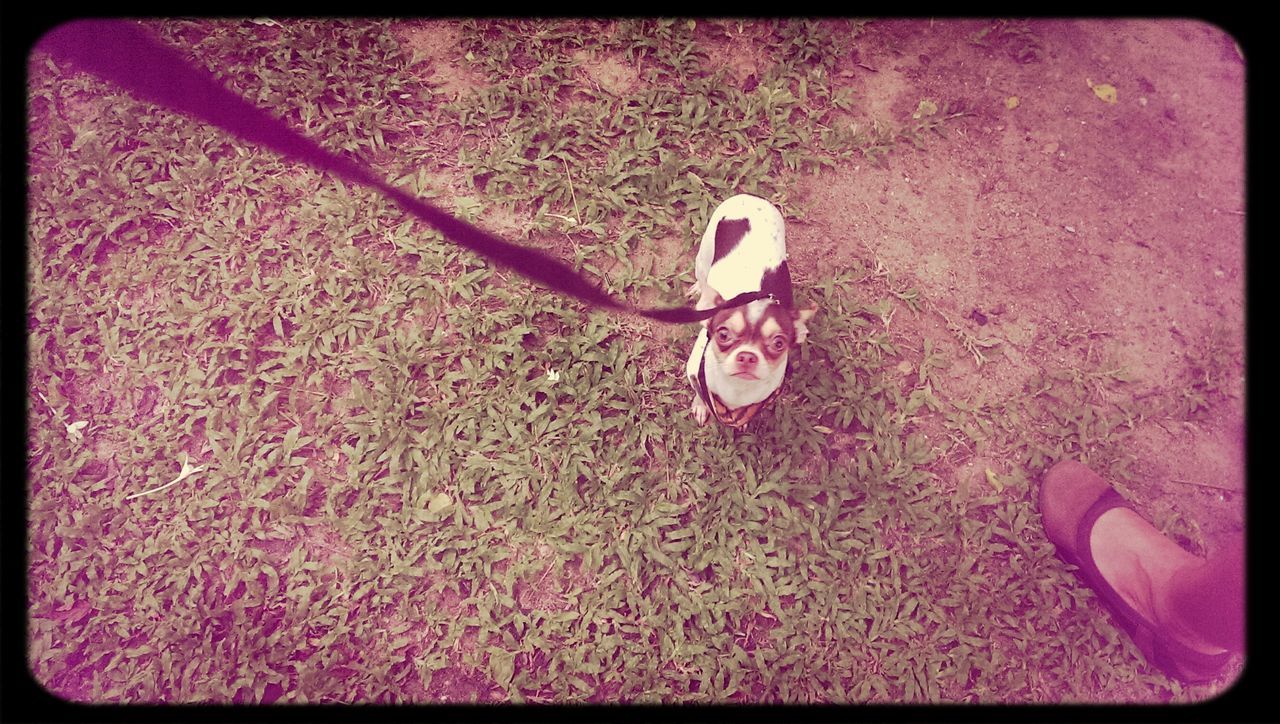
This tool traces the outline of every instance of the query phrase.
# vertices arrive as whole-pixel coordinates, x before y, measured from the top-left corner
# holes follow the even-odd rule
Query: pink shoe
[[[1041,487],[1039,504],[1048,537],[1054,542],[1060,557],[1079,568],[1076,572],[1097,595],[1119,625],[1141,650],[1148,662],[1158,667],[1171,677],[1187,683],[1201,683],[1214,680],[1230,660],[1230,653],[1208,654],[1190,648],[1176,640],[1170,633],[1135,610],[1102,576],[1094,560],[1090,545],[1091,533],[1095,523],[1102,514],[1117,507],[1133,508],[1117,491],[1087,467],[1075,461],[1065,460],[1056,464],[1045,473]]]

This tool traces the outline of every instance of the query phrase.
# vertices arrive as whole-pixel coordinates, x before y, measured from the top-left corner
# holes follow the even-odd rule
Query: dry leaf
[[[1086,79],[1087,83],[1097,97],[1105,102],[1113,104],[1117,102],[1118,97],[1116,88],[1109,84],[1093,84],[1090,79]]]
[[[123,500],[128,500],[160,491],[168,488],[196,473],[204,471],[204,466],[192,466],[185,459],[182,463],[181,471],[175,479],[164,485],[127,496]]]

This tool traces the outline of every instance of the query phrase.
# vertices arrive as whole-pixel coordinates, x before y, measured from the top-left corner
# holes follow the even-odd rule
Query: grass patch
[[[380,199],[123,95],[37,56],[32,70],[28,263],[30,654],[34,676],[63,697],[96,701],[1081,701],[1125,685],[1153,697],[1194,695],[1139,666],[1137,653],[1057,560],[1037,521],[1033,480],[1049,461],[1071,454],[1123,479],[1125,438],[1135,413],[1095,398],[1125,381],[1106,366],[1046,372],[1012,400],[941,399],[939,377],[951,362],[928,341],[917,359],[889,327],[894,313],[932,313],[913,289],[894,289],[872,268],[825,271],[800,296],[824,310],[798,362],[787,399],[745,433],[696,426],[685,413],[692,393],[683,378],[684,336],[674,345],[652,325],[583,309],[457,250]],[[475,92],[448,99],[420,82],[391,21],[169,21],[153,26],[253,101],[278,110],[306,133],[474,219],[507,209],[529,243],[558,245],[617,294],[679,302],[695,239],[715,203],[742,190],[786,204],[789,173],[819,172],[855,155],[876,159],[963,116],[943,98],[898,121],[863,118],[832,70],[857,40],[858,23],[627,21],[465,21],[455,57],[487,79]],[[1005,457],[984,488],[947,488],[952,459],[981,444]],[[710,55],[748,29],[763,65],[753,84],[734,80]],[[637,69],[631,86],[592,83],[587,57]],[[173,480],[186,463],[202,469],[160,492],[129,498]],[[654,253],[654,239],[674,239],[678,254]],[[904,359],[918,370],[914,381],[896,373]]]

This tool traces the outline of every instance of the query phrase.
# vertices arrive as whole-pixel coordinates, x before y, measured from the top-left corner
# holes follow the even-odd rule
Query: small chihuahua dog
[[[808,323],[817,309],[794,310],[785,243],[783,216],[770,202],[743,193],[728,199],[715,210],[701,240],[695,261],[695,282],[688,295],[698,298],[696,309],[709,309],[745,292],[764,292],[770,297],[720,311],[704,322],[686,365],[686,374],[695,391],[691,412],[700,425],[710,417],[739,430],[778,394],[788,368],[788,352],[806,340]]]

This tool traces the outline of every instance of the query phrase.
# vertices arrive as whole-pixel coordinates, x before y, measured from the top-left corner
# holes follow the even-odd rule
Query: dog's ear
[[[807,322],[816,315],[817,309],[816,305],[809,308],[800,310],[793,310],[792,314],[795,331],[795,343],[798,345],[804,343],[807,338]]]

